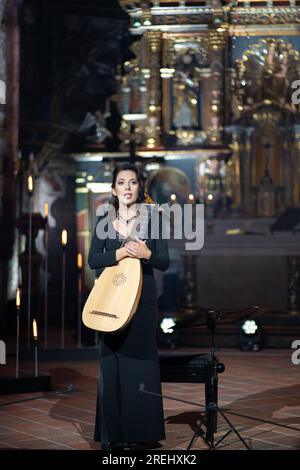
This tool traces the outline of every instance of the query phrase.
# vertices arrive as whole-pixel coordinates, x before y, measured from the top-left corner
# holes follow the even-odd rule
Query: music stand
[[[188,445],[187,450],[190,450],[195,440],[199,437],[207,444],[210,450],[214,450],[230,433],[234,432],[247,450],[251,449],[238,431],[226,415],[223,409],[218,407],[218,374],[223,372],[225,368],[224,364],[219,362],[215,354],[215,338],[216,322],[221,321],[224,323],[231,323],[235,321],[240,321],[258,314],[259,312],[259,307],[254,307],[241,310],[242,309],[218,310],[211,310],[205,311],[205,322],[191,325],[194,326],[201,326],[206,325],[211,335],[211,365],[209,397],[209,402],[206,408],[204,416],[200,415],[200,417],[193,426],[194,433]],[[216,443],[214,435],[217,431],[217,418],[218,412],[229,426],[229,429]],[[202,425],[206,428],[206,432],[202,429]],[[181,325],[179,328],[187,327]]]

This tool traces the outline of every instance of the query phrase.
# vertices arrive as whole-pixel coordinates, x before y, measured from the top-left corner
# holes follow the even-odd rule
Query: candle
[[[82,255],[83,254],[79,253],[77,255],[77,265],[78,269],[82,269],[83,263],[82,259]]]
[[[28,190],[31,194],[33,190],[33,180],[32,175],[29,175],[28,178]]]
[[[176,194],[171,194],[170,196],[170,200],[174,202],[175,200],[176,202]]]
[[[33,323],[33,336],[36,341],[38,337],[37,324],[36,320],[34,318]]]
[[[65,229],[62,230],[61,241],[62,245],[64,248],[67,244],[67,230]]]
[[[17,288],[16,291],[16,305],[17,309],[19,309],[21,304],[21,297],[20,288]]]
[[[45,202],[44,205],[44,217],[47,218],[49,213],[49,206],[48,202]]]
[[[194,200],[195,199],[193,194],[189,194],[188,198],[189,200],[189,201],[193,202]]]

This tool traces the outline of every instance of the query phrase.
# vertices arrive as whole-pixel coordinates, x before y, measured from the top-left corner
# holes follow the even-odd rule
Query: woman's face
[[[136,173],[130,170],[121,170],[118,174],[116,179],[115,186],[112,190],[113,195],[117,197],[119,201],[119,203],[124,205],[129,206],[133,204],[137,201],[139,190],[139,184]]]

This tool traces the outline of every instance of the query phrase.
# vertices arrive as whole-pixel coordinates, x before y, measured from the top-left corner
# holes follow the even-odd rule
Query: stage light
[[[160,324],[160,327],[165,334],[169,334],[173,333],[174,329],[173,328],[176,324],[175,320],[171,317],[167,317],[162,320]]]
[[[165,348],[176,349],[178,341],[178,336],[179,338],[178,332],[175,327],[176,327],[176,318],[169,316],[165,316],[161,321],[159,326],[158,337],[158,346],[161,348]]]
[[[257,351],[261,349],[262,334],[262,330],[260,325],[254,320],[250,320],[248,319],[241,323],[240,330],[240,350],[248,350]]]
[[[242,327],[243,332],[247,335],[251,335],[255,334],[258,329],[258,326],[254,320],[248,320],[243,323],[241,329]]]

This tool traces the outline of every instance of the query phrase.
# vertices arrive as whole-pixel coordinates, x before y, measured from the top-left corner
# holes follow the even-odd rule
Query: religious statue
[[[174,75],[173,84],[174,107],[173,108],[173,124],[175,128],[180,129],[200,128],[199,109],[200,87],[200,70],[197,66],[195,55],[191,52],[187,51],[178,58],[176,70]]]
[[[268,51],[265,58],[263,71],[262,78],[262,99],[269,99],[273,101],[279,100],[280,96],[283,91],[282,86],[284,83],[281,78],[285,79],[286,71],[284,69],[285,65],[281,62],[279,58],[278,51],[276,51],[276,43],[270,41]]]
[[[263,104],[274,104],[289,110],[295,113],[295,109],[291,106],[289,94],[290,82],[292,76],[298,77],[294,70],[297,59],[296,51],[291,48],[288,43],[283,43],[283,41],[271,39],[261,41],[244,53],[242,60],[236,62],[236,71],[235,88],[234,92],[238,102],[236,106],[238,109],[242,107],[246,110],[252,110],[252,111]]]
[[[208,162],[210,163],[209,168],[207,171],[206,178],[206,188],[208,192],[222,194],[223,190],[223,177],[221,173],[221,162],[217,158],[213,158]]]
[[[125,74],[123,78],[122,89],[122,114],[137,114],[142,113],[142,108],[143,102],[142,98],[143,82],[143,76],[140,69],[138,65],[137,58],[131,61],[124,64],[124,72]]]
[[[105,126],[105,122],[107,114],[103,114],[101,111],[97,110],[94,113],[88,112],[85,117],[78,131],[79,133],[84,135],[86,140],[90,144],[98,144],[102,145],[107,138],[113,138],[112,134]]]
[[[258,189],[257,200],[257,214],[262,217],[274,217],[276,214],[276,198],[275,187],[269,173],[268,164],[266,162],[265,173],[261,180],[260,185]]]
[[[217,158],[212,158],[207,161],[205,171],[205,175],[203,183],[204,194],[204,198],[208,206],[209,205],[213,212],[213,217],[218,217],[222,213],[228,212],[230,208],[231,201],[229,197],[226,193],[225,182],[225,177],[226,169],[224,161]]]
[[[145,77],[143,62],[141,54],[141,45],[140,41],[136,41],[130,47],[133,57],[125,62],[123,66],[122,76],[120,82],[121,101],[120,102],[120,115],[133,114],[147,114],[147,80]]]

